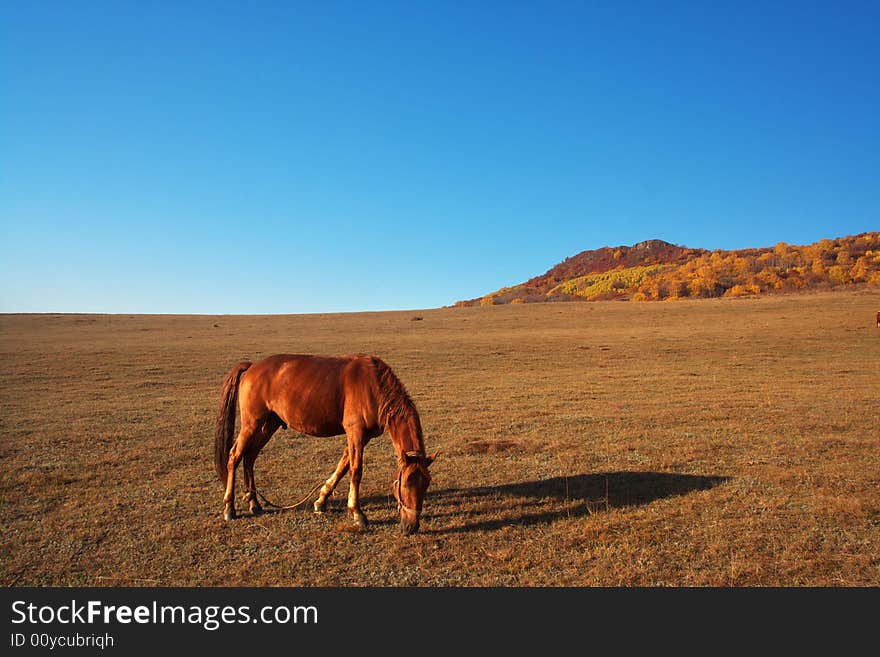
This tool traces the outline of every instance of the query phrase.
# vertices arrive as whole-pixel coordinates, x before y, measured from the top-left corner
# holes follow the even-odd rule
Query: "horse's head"
[[[438,454],[427,456],[419,452],[412,451],[406,453],[393,485],[394,494],[398,504],[401,530],[406,536],[417,532],[424,498],[431,479],[428,469]]]

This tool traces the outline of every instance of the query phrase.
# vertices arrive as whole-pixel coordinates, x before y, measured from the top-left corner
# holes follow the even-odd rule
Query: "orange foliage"
[[[736,297],[780,291],[791,291],[809,288],[824,288],[863,283],[873,286],[880,284],[880,233],[867,233],[861,235],[821,241],[808,246],[793,246],[780,242],[774,248],[704,253],[671,270],[645,280],[631,295],[632,300],[689,297]]]

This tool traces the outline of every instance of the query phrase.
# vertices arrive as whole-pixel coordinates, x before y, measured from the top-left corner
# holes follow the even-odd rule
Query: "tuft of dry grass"
[[[451,308],[409,312],[274,316],[0,315],[0,440],[2,515],[0,522],[0,583],[8,585],[167,586],[255,585],[260,586],[880,586],[880,440],[876,429],[880,332],[873,324],[880,302],[878,291],[845,292],[679,302],[672,304],[570,303]],[[400,536],[391,489],[395,460],[387,435],[368,446],[361,496],[371,527],[353,532],[344,511],[348,480],[344,478],[324,517],[312,514],[309,507],[253,517],[243,507],[236,522],[222,521],[222,488],[212,468],[212,428],[222,378],[236,362],[280,352],[378,354],[395,369],[420,409],[429,451],[440,449],[419,535]],[[256,462],[257,485],[272,499],[286,504],[332,472],[345,439],[316,439],[281,430]]]

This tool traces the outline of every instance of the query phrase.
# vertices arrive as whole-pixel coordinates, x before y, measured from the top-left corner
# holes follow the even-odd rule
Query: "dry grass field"
[[[501,586],[880,586],[880,330],[873,325],[880,301],[876,290],[756,298],[649,303],[612,302],[522,305],[358,314],[279,316],[128,316],[78,315],[0,316],[0,437],[2,515],[0,519],[0,584],[10,585]],[[221,382],[235,362],[280,352],[375,353],[393,366],[420,410],[429,452],[440,449],[419,535],[400,536],[391,490],[396,464],[387,434],[368,445],[361,496],[372,525],[367,533],[345,531],[346,477],[323,517],[306,508],[251,517],[241,506],[239,520],[223,522],[222,489],[212,466],[212,431]],[[279,430],[256,463],[257,485],[273,502],[296,500],[333,470],[345,438],[316,439]]]

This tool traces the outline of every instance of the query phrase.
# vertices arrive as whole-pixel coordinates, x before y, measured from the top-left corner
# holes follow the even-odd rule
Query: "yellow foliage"
[[[828,277],[834,285],[841,285],[845,284],[849,281],[848,268],[840,265],[835,265],[828,268]]]
[[[622,294],[637,287],[643,280],[672,267],[666,265],[652,265],[645,266],[615,269],[611,271],[579,277],[564,282],[551,289],[548,294],[562,293],[575,295],[590,299],[609,294]]]

